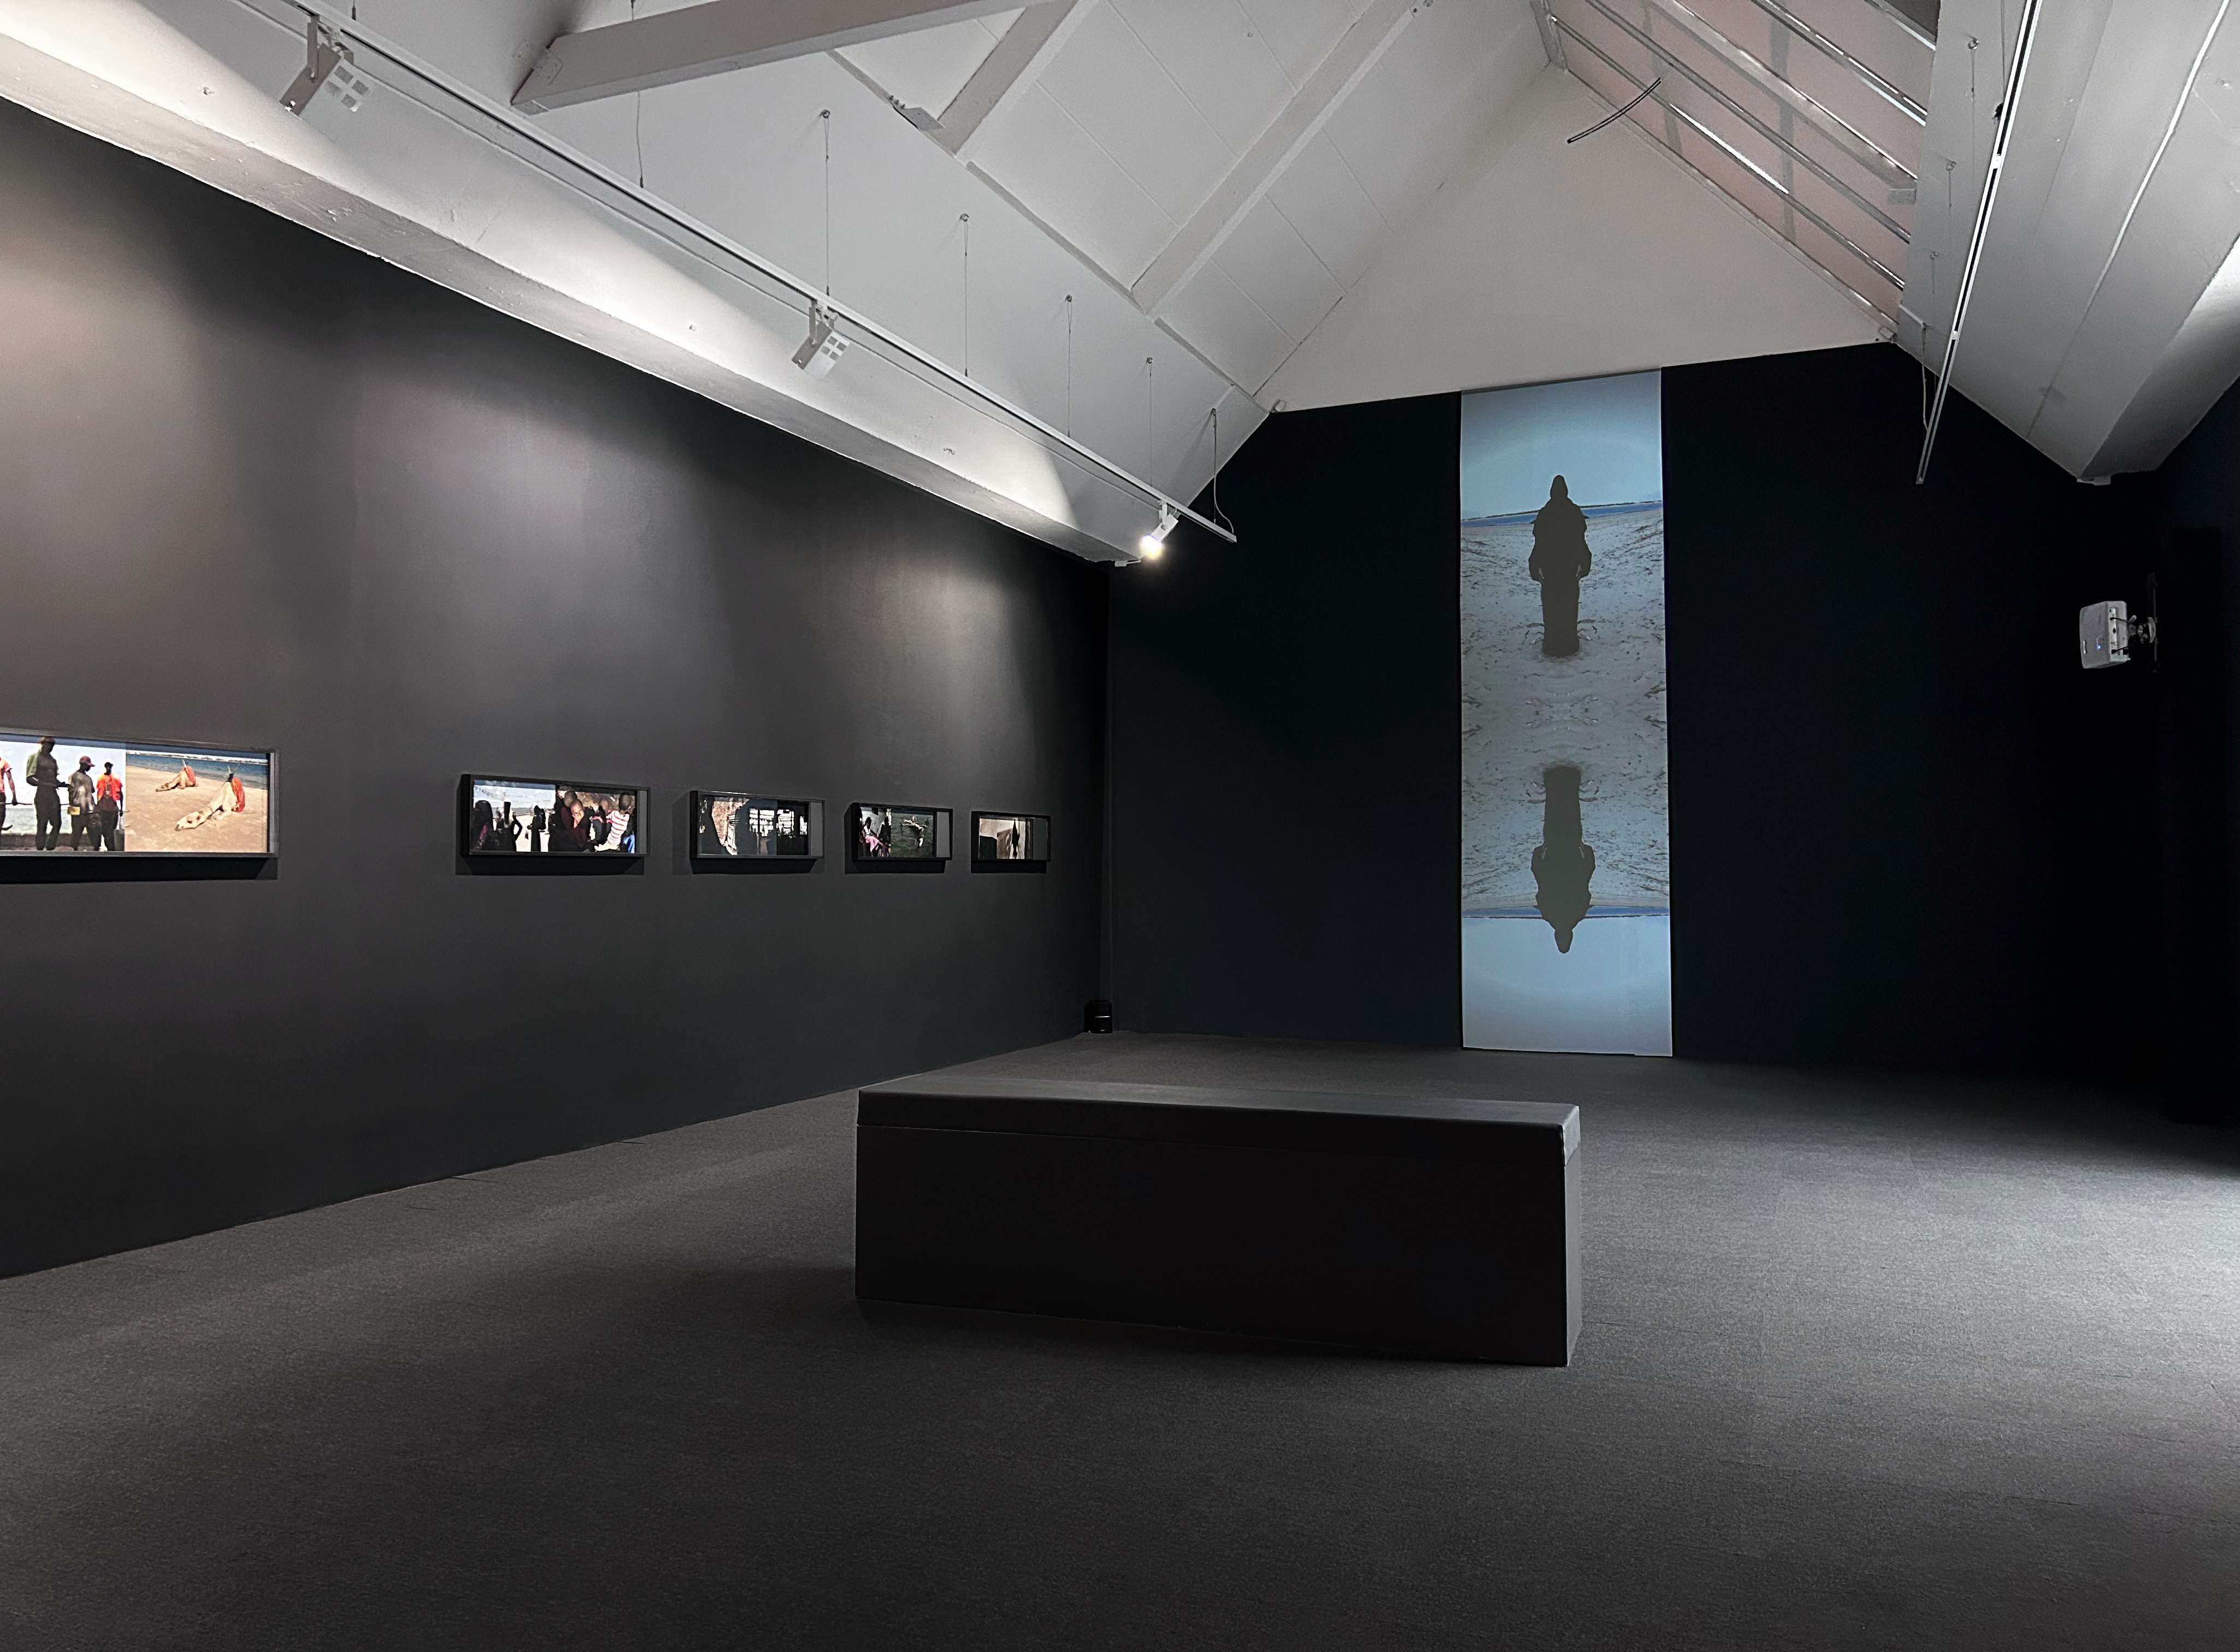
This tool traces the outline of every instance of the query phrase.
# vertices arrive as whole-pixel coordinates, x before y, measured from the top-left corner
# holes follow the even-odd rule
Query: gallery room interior
[[[0,0],[0,899],[8,948],[0,1169],[0,1648],[2229,1648],[2240,1635],[2240,22],[2222,0]]]

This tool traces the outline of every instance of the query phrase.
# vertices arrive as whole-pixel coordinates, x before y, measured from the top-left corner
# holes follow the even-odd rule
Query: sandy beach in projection
[[[1464,525],[1462,530],[1464,831],[1462,903],[1465,909],[1532,909],[1537,896],[1531,852],[1543,838],[1545,769],[1564,763],[1580,769],[1583,836],[1596,855],[1591,895],[1596,904],[1663,908],[1669,905],[1662,507],[1589,516],[1586,532],[1595,566],[1579,589],[1580,652],[1565,659],[1543,656],[1540,590],[1526,571],[1532,542],[1530,522]]]
[[[137,756],[128,762],[125,772],[124,842],[127,851],[184,853],[262,853],[268,849],[269,803],[264,775],[241,771],[245,807],[237,813],[233,810],[225,762],[197,760],[194,764],[198,783],[195,788],[158,792],[157,787],[174,778],[179,769],[176,759],[140,760]],[[176,823],[223,801],[227,810],[191,829],[180,829]]]

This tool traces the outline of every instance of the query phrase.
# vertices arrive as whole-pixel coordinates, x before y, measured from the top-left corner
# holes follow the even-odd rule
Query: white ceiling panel
[[[1280,61],[1261,37],[1257,25],[1237,0],[1106,0],[1107,7],[1128,25],[1226,144],[1231,157],[1241,153],[1276,117],[1297,88]]]
[[[1242,6],[1294,84],[1301,83],[1325,57],[1363,8],[1364,0],[1241,0]]]
[[[1342,288],[1351,290],[1372,266],[1389,233],[1389,225],[1336,147],[1323,136],[1317,136],[1271,190],[1269,197]]]
[[[1545,48],[1523,5],[1451,3],[1423,7],[1333,117],[1325,131],[1387,222],[1397,227],[1439,183],[1445,170],[1546,64]]]
[[[1306,338],[1343,295],[1342,289],[1290,223],[1270,202],[1263,199],[1243,218],[1217,255],[1215,262],[1295,343]]]
[[[1228,146],[1111,4],[1099,5],[1086,17],[1041,78],[1037,87],[1063,108],[1176,223],[1185,222],[1224,174],[1233,156]]]
[[[1168,311],[1169,323],[1237,383],[1255,392],[1284,363],[1296,343],[1217,264],[1210,263],[1176,294]]]
[[[1028,90],[999,129],[985,140],[975,164],[1104,271],[1124,283],[1141,272],[1175,232],[1176,223],[1145,191],[1039,84]]]
[[[943,25],[843,49],[839,55],[871,78],[881,89],[906,105],[916,105],[938,117],[987,57],[1018,13],[1014,11]]]

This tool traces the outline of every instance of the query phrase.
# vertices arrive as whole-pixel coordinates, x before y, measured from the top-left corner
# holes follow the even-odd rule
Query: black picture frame
[[[1020,811],[974,810],[971,816],[971,858],[977,865],[1025,864],[1043,865],[1050,860],[1051,816]],[[1016,822],[1026,827],[1024,853],[1008,855],[983,852],[983,846],[993,847],[1000,842],[1000,835],[983,835],[983,823]]]
[[[857,802],[850,803],[846,818],[849,861],[853,864],[874,866],[944,863],[953,856],[953,810],[921,803]],[[929,854],[883,855],[867,852],[868,837],[863,825],[867,816],[875,814],[932,816],[933,852]]]
[[[646,858],[648,789],[627,783],[492,774],[483,770],[462,773],[458,789],[457,845],[461,857],[474,863],[607,863],[641,862]],[[551,791],[556,818],[559,796],[568,792],[618,797],[625,793],[632,796],[630,848],[609,849],[603,846],[580,850],[476,847],[474,810],[477,786]]]
[[[124,761],[126,786],[117,847],[83,848],[84,830],[75,829],[65,802],[61,831],[65,835],[52,849],[42,849],[33,844],[10,844],[7,839],[21,835],[19,821],[36,821],[36,803],[24,774],[12,771],[9,797],[0,801],[0,863],[58,863],[75,857],[85,863],[263,863],[277,859],[280,843],[279,803],[280,753],[275,747],[151,738],[48,735],[10,726],[0,728],[0,756],[14,757],[52,737],[59,769],[73,748],[83,753],[117,751]],[[164,796],[169,789],[146,791],[144,781],[133,784],[130,772],[134,757],[202,761],[210,771],[261,763],[263,768],[263,842],[261,847],[222,849],[201,840],[159,849],[123,847],[135,830],[130,816],[152,805],[135,802],[136,796]],[[193,796],[178,800],[217,807],[188,810],[173,829],[190,829],[183,823],[197,815],[211,820],[227,815],[226,782],[214,778],[206,794],[197,769]],[[250,788],[241,789],[245,803]]]
[[[696,789],[689,793],[688,852],[691,859],[722,863],[745,862],[816,862],[823,855],[825,824],[823,799],[791,797],[735,790]],[[719,802],[731,802],[749,809],[763,808],[796,810],[804,817],[806,849],[803,852],[767,853],[740,849],[725,851],[708,814],[708,806]]]

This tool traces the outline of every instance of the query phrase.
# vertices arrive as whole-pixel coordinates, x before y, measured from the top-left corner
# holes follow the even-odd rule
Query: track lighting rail
[[[288,8],[324,26],[330,35],[379,58],[413,79],[471,110],[566,170],[547,172],[581,189],[586,181],[627,200],[652,217],[748,268],[801,303],[806,325],[822,310],[861,338],[870,340],[1136,493],[1164,515],[1192,522],[1227,543],[1237,543],[1236,534],[1051,424],[881,324],[541,130],[511,107],[474,89],[409,50],[367,30],[350,17],[348,7],[328,0],[283,0]],[[269,19],[271,14],[250,0],[238,2]]]

